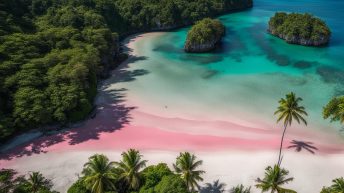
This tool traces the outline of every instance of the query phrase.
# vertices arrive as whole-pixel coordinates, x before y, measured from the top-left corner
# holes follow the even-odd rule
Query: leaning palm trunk
[[[279,153],[279,156],[277,165],[280,166],[280,165],[282,161],[282,150],[285,133],[288,125],[290,126],[295,119],[298,123],[302,122],[306,125],[308,124],[307,123],[303,116],[307,116],[307,112],[306,112],[304,107],[299,105],[298,103],[303,99],[299,97],[296,97],[294,93],[292,92],[288,94],[287,93],[286,98],[281,98],[279,102],[279,105],[277,109],[274,114],[279,116],[278,117],[277,122],[283,121],[284,123],[284,130],[282,136]]]
[[[286,132],[287,126],[285,123],[284,128],[281,140],[279,152],[279,156],[277,165],[280,166],[282,161],[282,152],[284,137]]]

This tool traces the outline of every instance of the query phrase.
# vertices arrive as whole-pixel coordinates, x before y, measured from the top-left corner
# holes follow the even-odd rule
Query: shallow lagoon
[[[340,126],[323,120],[321,114],[322,108],[332,96],[343,94],[344,74],[344,36],[344,23],[343,19],[344,1],[306,1],[256,0],[253,9],[223,16],[219,18],[226,26],[227,33],[222,46],[213,53],[203,54],[188,54],[183,52],[183,44],[185,40],[188,28],[142,38],[135,45],[138,55],[145,58],[129,65],[131,69],[144,69],[148,74],[136,78],[139,80],[129,84],[132,88],[128,98],[137,98],[141,110],[145,109],[141,104],[147,104],[147,109],[157,112],[164,106],[169,107],[164,116],[171,117],[184,117],[181,113],[192,119],[228,120],[257,126],[257,122],[266,127],[274,127],[273,113],[277,105],[277,101],[288,92],[293,91],[304,100],[304,104],[309,113],[309,125],[306,129],[315,129],[339,133]],[[315,48],[288,44],[281,40],[266,33],[268,18],[273,15],[275,11],[302,12],[309,12],[325,20],[333,32],[331,42],[327,47]]]

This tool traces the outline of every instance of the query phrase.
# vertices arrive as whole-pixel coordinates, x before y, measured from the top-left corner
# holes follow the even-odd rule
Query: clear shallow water
[[[321,114],[322,108],[331,97],[344,93],[344,35],[344,2],[331,0],[304,1],[266,0],[256,0],[253,8],[246,11],[226,15],[218,18],[226,25],[227,33],[221,48],[212,53],[202,54],[188,54],[182,51],[188,28],[182,29],[156,36],[147,36],[135,44],[141,56],[146,56],[145,60],[135,62],[134,68],[147,70],[148,74],[139,78],[139,82],[129,83],[136,89],[131,89],[132,95],[140,96],[140,100],[154,109],[166,105],[171,107],[165,116],[174,117],[185,116],[194,119],[226,120],[229,116],[231,120],[244,121],[253,125],[258,121],[270,126],[274,126],[274,119],[272,115],[277,105],[277,101],[287,93],[293,91],[304,100],[303,104],[308,109],[310,125],[307,129],[339,130],[340,126],[323,120]],[[332,39],[328,47],[314,48],[288,44],[281,40],[266,33],[268,20],[276,11],[299,12],[308,12],[324,19],[332,30]]]

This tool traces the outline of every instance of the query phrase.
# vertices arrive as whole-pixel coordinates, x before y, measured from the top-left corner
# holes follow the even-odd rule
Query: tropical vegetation
[[[11,169],[1,169],[0,172],[0,193],[7,193],[11,192],[16,193],[56,193],[58,192],[52,190],[52,185],[53,185],[50,180],[46,179],[41,173],[37,172],[32,172],[25,176],[21,175],[20,175],[15,171]]]
[[[290,14],[283,12],[277,12],[274,16],[270,18],[269,25],[269,32],[282,38],[286,40],[291,43],[297,43],[305,45],[321,45],[327,43],[331,35],[331,31],[324,21],[310,14],[306,13],[302,14],[298,13],[290,13]]]
[[[84,166],[83,172],[82,172],[85,177],[83,179],[84,184],[88,190],[93,193],[102,193],[108,191],[116,191],[115,180],[117,179],[117,175],[114,171],[114,162],[110,162],[106,156],[104,155],[100,155],[96,154],[89,158],[89,160]]]
[[[304,107],[299,104],[302,100],[302,98],[298,97],[296,97],[295,93],[292,92],[288,94],[287,93],[286,98],[281,98],[279,102],[279,105],[274,114],[278,116],[277,121],[277,122],[281,122],[282,120],[284,127],[280,145],[279,154],[279,156],[277,164],[280,165],[282,161],[282,153],[283,143],[287,127],[291,125],[294,120],[295,120],[299,123],[303,122],[306,126],[307,125],[307,121],[305,120],[304,116],[307,116],[307,112],[306,112]]]
[[[151,0],[16,0],[1,0],[0,5],[0,140],[7,139],[15,134],[29,129],[52,124],[58,126],[83,119],[92,111],[96,88],[99,78],[107,77],[111,69],[124,59],[125,55],[120,53],[119,38],[135,33],[153,30],[164,30],[187,25],[206,17],[212,17],[236,9],[240,9],[252,6],[252,0],[165,0],[161,1]]]
[[[200,52],[207,51],[211,49],[214,49],[215,44],[219,43],[224,35],[225,33],[225,28],[223,24],[218,20],[214,19],[206,18],[204,19],[199,21],[189,30],[185,44],[185,50],[188,52]]]
[[[119,174],[119,179],[123,182],[122,185],[128,187],[126,188],[133,191],[138,190],[141,185],[141,169],[143,169],[146,165],[147,160],[141,160],[142,156],[139,152],[139,151],[132,149],[131,149],[126,152],[122,153],[122,161],[118,162],[114,162],[117,167],[117,170]]]
[[[335,179],[332,182],[334,183],[329,187],[324,187],[321,192],[322,193],[344,193],[344,178],[343,177]]]
[[[200,170],[196,170],[202,165],[203,161],[201,160],[197,160],[197,158],[195,155],[191,154],[188,152],[183,152],[185,153],[180,153],[179,157],[177,158],[176,162],[173,166],[176,172],[176,173],[180,174],[182,179],[183,179],[189,190],[191,192],[195,191],[196,188],[199,188],[198,181],[203,181],[202,174],[206,172]]]
[[[90,157],[88,162],[84,166],[82,174],[84,174],[69,188],[68,193],[79,193],[83,192],[88,193],[103,193],[107,192],[130,193],[191,193],[188,186],[193,187],[201,177],[200,176],[194,177],[196,172],[200,175],[202,172],[192,170],[192,175],[188,175],[188,182],[180,174],[172,172],[166,164],[162,163],[146,167],[146,162],[148,161],[142,159],[142,156],[138,150],[131,149],[122,153],[122,160],[119,162],[111,162],[106,156],[97,154]],[[188,159],[194,169],[198,166],[201,161],[195,161],[196,157],[187,152],[181,154],[194,159]],[[178,157],[176,162],[181,159],[181,157]]]
[[[196,156],[188,152],[182,152],[177,158],[173,168],[179,168],[172,171],[165,162],[145,167],[146,162],[140,152],[131,148],[130,150],[122,153],[122,160],[119,162],[110,161],[104,154],[96,154],[90,157],[84,165],[82,174],[76,182],[68,189],[67,193],[198,193],[222,193],[226,192],[235,193],[251,193],[251,187],[246,187],[241,184],[226,190],[226,184],[217,180],[212,183],[199,184],[202,180],[203,171],[196,169],[201,165],[202,161],[198,160]],[[20,175],[15,171],[11,169],[0,169],[0,193],[6,193],[10,192],[17,193],[59,193],[52,190],[52,183],[39,172],[30,172],[27,176]],[[263,192],[282,193],[295,193],[297,191],[284,187],[295,179],[289,176],[289,171],[277,165],[266,167],[263,178],[257,178],[255,186]],[[344,193],[344,177],[334,179],[332,185],[328,187],[323,187],[320,193]],[[134,171],[132,172],[122,172],[124,171]]]
[[[285,169],[280,167],[278,164],[273,167],[270,166],[265,169],[265,174],[263,179],[257,178],[256,183],[257,181],[256,187],[262,190],[262,192],[281,193],[296,193],[296,191],[282,187],[283,185],[287,184],[292,181],[293,181],[294,177],[288,177],[289,173],[289,171]]]
[[[245,188],[244,185],[240,184],[241,185],[237,185],[237,186],[232,188],[229,192],[232,193],[250,193],[251,191],[251,187]]]
[[[338,96],[340,97],[335,97],[331,99],[327,105],[323,108],[323,115],[324,119],[328,119],[329,118],[332,122],[334,121],[338,121],[343,124],[344,122],[344,96]]]

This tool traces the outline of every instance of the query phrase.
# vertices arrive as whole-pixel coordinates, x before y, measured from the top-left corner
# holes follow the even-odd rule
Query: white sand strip
[[[237,184],[242,183],[247,186],[254,186],[256,178],[263,175],[265,167],[273,163],[277,156],[277,152],[232,152],[216,152],[212,153],[200,152],[196,152],[198,158],[204,160],[203,169],[207,172],[204,176],[204,182],[211,182],[218,179],[222,182],[227,184],[227,189]],[[344,175],[344,155],[330,155],[322,156],[305,153],[286,152],[283,164],[290,172],[291,176],[295,177],[295,181],[287,186],[296,190],[300,193],[314,193],[319,192],[324,185],[329,185],[332,179]],[[15,162],[10,164],[10,167],[19,171],[24,174],[30,171],[40,171],[47,177],[52,179],[56,190],[62,192],[66,192],[69,186],[76,180],[82,169],[82,165],[87,161],[87,158],[96,152],[85,151],[83,152],[79,151],[77,152],[62,152],[64,153],[52,152],[28,157],[18,158]],[[161,162],[165,162],[172,166],[172,164],[179,153],[175,152],[144,151],[144,159],[149,160],[148,165],[155,164]],[[106,152],[97,152],[106,154],[112,160],[120,160],[120,152],[104,151]],[[261,192],[253,187],[252,187],[253,193]]]

